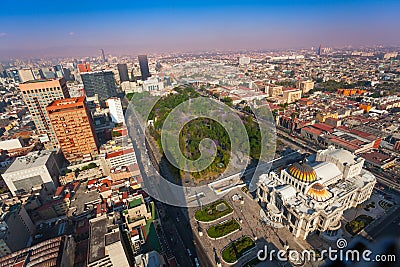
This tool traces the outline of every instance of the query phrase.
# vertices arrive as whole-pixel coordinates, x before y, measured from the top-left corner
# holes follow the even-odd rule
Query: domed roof
[[[331,192],[328,191],[323,185],[319,183],[314,183],[309,189],[306,194],[307,195],[318,201],[324,201],[328,199],[332,196]]]
[[[299,180],[305,182],[312,182],[316,180],[317,176],[315,170],[310,166],[304,163],[301,164],[296,162],[289,166],[288,171],[290,175]]]

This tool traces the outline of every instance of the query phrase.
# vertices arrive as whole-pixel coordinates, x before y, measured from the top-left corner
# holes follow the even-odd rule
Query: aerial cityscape
[[[71,1],[63,3],[13,2],[2,3],[0,12],[0,267],[85,267],[175,267],[348,266],[399,266],[400,258],[400,21],[398,14],[400,3],[394,0],[334,1],[159,1],[134,3],[136,1]]]

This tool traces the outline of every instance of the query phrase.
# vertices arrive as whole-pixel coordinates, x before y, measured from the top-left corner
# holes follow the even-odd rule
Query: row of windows
[[[58,91],[62,89],[59,87],[54,87],[52,88],[42,88],[34,89],[23,91],[21,92],[24,94],[40,93],[43,92],[49,92],[58,90]]]

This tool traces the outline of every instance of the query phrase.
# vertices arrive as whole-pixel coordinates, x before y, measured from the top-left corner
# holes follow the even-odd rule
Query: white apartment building
[[[122,107],[121,101],[119,98],[115,97],[114,97],[106,100],[108,106],[112,122],[117,123],[123,123],[125,126],[125,120]]]
[[[54,152],[53,151],[42,151],[32,152],[25,156],[19,157],[16,159],[2,176],[8,188],[14,197],[19,193],[30,192],[34,188],[44,186],[49,192],[54,192],[59,184],[58,179],[60,172]]]

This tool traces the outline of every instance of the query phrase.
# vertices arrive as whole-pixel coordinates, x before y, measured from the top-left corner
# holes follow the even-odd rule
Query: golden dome
[[[309,189],[306,194],[307,195],[318,201],[324,201],[328,199],[332,196],[331,192],[328,191],[323,185],[319,183],[314,183]]]
[[[288,169],[288,173],[295,178],[301,181],[306,182],[312,182],[316,180],[317,176],[315,170],[310,166],[304,163],[302,164],[295,162],[297,163],[292,164]]]

